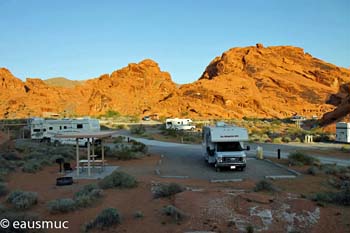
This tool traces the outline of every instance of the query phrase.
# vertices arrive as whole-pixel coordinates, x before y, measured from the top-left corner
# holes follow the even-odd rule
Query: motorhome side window
[[[40,129],[35,129],[32,131],[36,132],[40,132]]]
[[[49,130],[53,130],[53,127],[49,127]]]
[[[64,129],[67,129],[67,126],[64,126]]]
[[[239,142],[218,142],[217,145],[217,150],[218,152],[233,151],[241,151],[243,150]]]
[[[77,127],[78,129],[83,128],[83,124],[77,124]]]

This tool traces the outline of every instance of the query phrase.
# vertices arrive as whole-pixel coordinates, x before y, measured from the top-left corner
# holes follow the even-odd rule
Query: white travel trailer
[[[166,128],[167,129],[184,130],[194,130],[196,127],[193,125],[192,124],[193,121],[190,119],[184,119],[175,118],[171,119],[166,119],[166,124],[165,122]]]
[[[248,140],[248,134],[247,129],[231,125],[227,125],[223,122],[219,122],[214,126],[204,126],[202,132],[202,149],[205,160],[210,164],[214,164],[216,171],[220,171],[220,168],[240,169],[242,172],[246,166],[246,155],[245,150],[250,150],[249,146],[244,150],[244,142]]]
[[[346,143],[350,143],[350,123],[342,122],[338,122],[336,125],[336,141]]]
[[[31,138],[34,139],[41,140],[39,141],[57,142],[65,144],[75,144],[75,140],[65,139],[59,139],[55,138],[55,134],[60,134],[77,132],[92,131],[100,131],[100,127],[99,120],[95,119],[86,118],[78,119],[68,119],[50,120],[46,120],[42,118],[33,118],[29,120],[29,124],[31,132]],[[79,140],[79,144],[84,144],[88,141]]]

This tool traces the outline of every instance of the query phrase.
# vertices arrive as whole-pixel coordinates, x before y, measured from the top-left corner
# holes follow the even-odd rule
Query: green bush
[[[161,184],[156,188],[154,192],[154,196],[155,198],[168,197],[172,196],[176,194],[184,191],[185,189],[180,185],[176,183],[170,183],[168,184]]]
[[[2,182],[0,182],[0,197],[6,195],[8,192],[7,184]]]
[[[115,137],[113,141],[113,143],[123,143],[125,141],[125,137],[121,136],[117,136],[119,137]]]
[[[77,207],[82,207],[82,208],[90,206],[94,203],[95,203],[97,199],[101,198],[103,194],[103,191],[95,184],[90,184],[86,185],[80,190],[74,194],[74,200]]]
[[[292,141],[290,137],[286,136],[282,138],[282,140],[283,142],[288,143]]]
[[[307,169],[307,174],[314,175],[316,175],[320,173],[319,169],[315,166],[312,166]]]
[[[85,225],[85,232],[88,232],[89,230],[96,229],[102,229],[110,227],[121,223],[121,216],[116,208],[108,208],[106,209],[105,209],[92,221]]]
[[[327,174],[334,175],[345,174],[343,173],[349,172],[349,169],[343,166],[338,166],[334,164],[322,164],[321,166],[321,170]]]
[[[314,163],[318,163],[319,161],[318,159],[307,155],[297,151],[297,152],[290,153],[288,157],[289,162],[293,165],[297,166],[308,165],[313,165]]]
[[[350,206],[350,187],[343,189],[339,192],[328,192],[318,193],[312,196],[312,199],[313,201],[330,203],[340,205],[346,206]]]
[[[33,159],[29,161],[28,161],[23,165],[22,170],[23,172],[30,173],[35,173],[40,170],[42,169],[42,165],[41,165],[40,161],[38,161]]]
[[[116,111],[112,110],[108,110],[104,115],[105,117],[110,118],[116,118],[120,116],[120,113]]]
[[[51,214],[52,213],[65,213],[73,211],[76,209],[76,204],[74,200],[72,199],[55,199],[57,200],[50,201],[48,204],[48,208]]]
[[[36,204],[37,204],[37,198],[38,200],[37,193],[33,192],[28,192],[17,190],[12,192],[11,192],[7,198],[7,202],[12,204],[16,209],[27,209]]]
[[[162,213],[167,216],[169,216],[176,222],[178,222],[182,220],[186,217],[186,214],[179,209],[172,205],[167,205],[169,206],[165,206],[162,210]]]
[[[274,192],[278,191],[278,190],[271,181],[267,180],[263,179],[265,180],[261,180],[256,183],[254,189],[252,189],[256,192],[263,191]]]
[[[282,138],[280,137],[276,137],[278,138],[274,138],[272,141],[273,143],[277,143],[278,144],[282,143]]]
[[[136,211],[134,214],[134,218],[138,218],[137,219],[145,217],[144,216],[144,215],[142,211]]]
[[[137,180],[132,176],[126,173],[118,171],[114,171],[113,173],[109,175],[104,178],[99,182],[99,186],[104,189],[115,188],[132,188],[137,186]]]
[[[130,134],[143,135],[146,131],[146,130],[144,126],[143,125],[140,125],[136,126],[131,127],[130,131],[132,133]]]

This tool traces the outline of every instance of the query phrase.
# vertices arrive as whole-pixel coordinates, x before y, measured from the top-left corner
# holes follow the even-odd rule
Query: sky
[[[210,61],[232,47],[244,47],[262,43],[266,46],[289,45],[300,47],[313,56],[342,67],[350,68],[350,1],[346,0],[254,0],[216,0],[147,0],[142,1],[92,0],[0,0],[0,67],[6,67],[18,78],[36,77],[44,79],[55,77],[64,77],[76,80],[94,78],[148,58],[155,60],[162,70],[170,73],[174,81],[181,84],[193,82],[199,78]]]

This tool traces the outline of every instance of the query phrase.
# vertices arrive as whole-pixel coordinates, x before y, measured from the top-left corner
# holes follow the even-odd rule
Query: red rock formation
[[[97,78],[88,80],[81,84],[70,88],[50,86],[39,79],[27,79],[26,83],[16,78],[6,69],[0,69],[0,118],[9,117],[41,116],[43,112],[54,112],[69,115],[98,115],[112,109],[123,114],[136,115],[147,115],[155,113],[161,116],[186,116],[196,118],[230,118],[247,116],[252,117],[288,117],[294,114],[309,116],[315,115],[320,116],[335,109],[334,104],[343,109],[349,107],[345,104],[347,96],[342,90],[337,94],[339,87],[350,82],[350,71],[319,60],[306,53],[300,48],[285,46],[264,47],[261,43],[256,46],[241,48],[232,48],[213,60],[208,66],[198,81],[177,87],[167,72],[161,71],[157,63],[148,59],[137,64],[133,63],[110,74],[105,74]],[[342,115],[349,113],[341,109]]]

